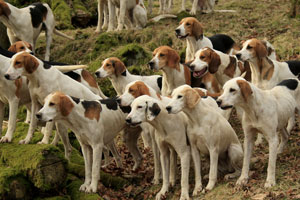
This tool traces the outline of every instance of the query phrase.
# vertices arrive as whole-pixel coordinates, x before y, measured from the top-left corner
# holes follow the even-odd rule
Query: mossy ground
[[[88,64],[91,73],[101,66],[101,62],[106,58],[112,56],[118,57],[125,62],[131,71],[138,74],[151,74],[152,72],[146,68],[146,64],[151,56],[151,52],[156,48],[162,45],[168,45],[177,50],[183,59],[185,43],[175,37],[174,31],[181,19],[190,15],[185,12],[180,12],[177,19],[166,19],[156,23],[149,23],[145,29],[137,31],[127,30],[111,33],[94,34],[95,26],[83,29],[68,30],[64,32],[75,37],[76,41],[71,41],[55,36],[51,49],[51,59],[72,64]],[[289,18],[290,0],[242,0],[220,0],[214,9],[219,10],[229,9],[237,11],[233,13],[224,13],[216,12],[209,14],[198,14],[197,18],[204,24],[205,35],[209,36],[218,33],[228,34],[238,43],[249,38],[254,37],[261,39],[265,38],[273,44],[278,55],[281,60],[300,59],[300,20],[296,18]],[[249,199],[258,194],[265,195],[265,199],[299,199],[300,175],[299,129],[297,127],[292,131],[288,146],[282,154],[278,156],[276,172],[277,185],[271,189],[264,189],[263,185],[266,178],[268,156],[267,143],[255,148],[254,155],[257,159],[251,165],[251,179],[248,185],[241,190],[235,190],[234,185],[236,180],[226,181],[220,179],[213,191],[200,195],[198,199]],[[144,181],[153,171],[149,170],[145,172],[134,173],[132,181],[133,190],[119,190],[123,195],[123,199],[153,199],[160,186],[154,186],[150,183],[151,177]],[[72,158],[75,164],[68,166],[78,174],[83,174],[82,161],[79,154],[73,154]],[[105,93],[110,96],[116,95],[108,79],[99,81],[100,86]],[[230,121],[242,142],[243,136],[241,126],[237,119],[234,118]],[[179,182],[168,194],[167,199],[178,199],[180,194]],[[38,43],[37,53],[42,58],[45,51],[45,38],[41,37]],[[69,186],[77,188],[80,184],[77,179],[73,180],[71,175],[68,179]],[[131,160],[125,152],[122,142],[118,141],[118,147],[122,148],[121,154],[126,161]],[[174,1],[174,14],[179,13],[181,1]],[[146,162],[149,161],[152,167],[151,153],[144,154]],[[154,11],[151,17],[155,16],[158,10],[158,2],[155,1]],[[190,193],[192,192],[193,184],[192,180],[194,176],[191,169]],[[122,199],[122,195],[116,194],[109,190],[112,198],[117,197]],[[32,143],[36,143],[43,136],[39,135]],[[59,198],[68,199],[73,199],[68,195]],[[100,194],[109,188],[100,188]],[[187,1],[187,8],[191,7],[190,1]],[[207,180],[203,180],[203,185],[207,184]],[[2,170],[8,174],[13,172]]]

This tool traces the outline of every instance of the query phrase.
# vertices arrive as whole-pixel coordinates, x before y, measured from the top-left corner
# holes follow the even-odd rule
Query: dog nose
[[[119,105],[121,103],[121,99],[119,98],[116,99],[116,100]]]
[[[100,72],[98,71],[96,72],[95,73],[96,77],[100,78]]]
[[[42,117],[42,114],[38,113],[37,112],[36,117],[39,121]]]
[[[218,99],[217,101],[216,101],[219,107],[221,106],[222,102],[223,101]]]
[[[237,56],[236,57],[240,60],[241,58],[241,54],[239,53],[235,55]]]
[[[151,61],[148,63],[149,68],[152,69],[154,68],[154,63],[155,62]]]
[[[126,123],[131,124],[132,121],[131,118],[127,118],[126,121]]]
[[[194,72],[195,66],[195,65],[191,64],[193,65],[188,65],[188,66],[192,72],[193,70]]]
[[[5,74],[4,77],[8,80],[10,80],[10,75],[9,74]]]
[[[175,32],[177,34],[181,33],[180,32],[180,29],[176,29]]]
[[[172,108],[171,106],[167,106],[166,109],[168,112],[169,114],[171,112]]]

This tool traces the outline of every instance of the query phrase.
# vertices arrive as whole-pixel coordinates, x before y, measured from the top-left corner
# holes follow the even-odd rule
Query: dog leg
[[[110,150],[113,155],[114,158],[117,166],[119,168],[123,168],[122,160],[120,155],[116,147],[114,140],[111,141],[111,142],[107,144],[108,149]]]
[[[51,143],[52,145],[57,146],[57,145],[59,141],[59,136],[56,130],[55,135],[53,141]]]
[[[96,33],[100,33],[101,32],[103,17],[104,4],[104,0],[98,0],[98,7],[97,5],[98,11],[98,18],[97,27],[95,31]],[[105,16],[104,17],[105,19]]]
[[[172,148],[170,148],[170,174],[169,178],[170,178],[169,180],[170,184],[172,187],[175,186],[176,182],[176,178],[177,162],[177,155],[176,151]]]
[[[289,134],[286,128],[283,128],[280,133],[281,135],[281,140],[277,150],[277,153],[282,153],[284,148],[286,145],[288,141]]]
[[[53,30],[51,30],[51,29],[47,27],[46,34],[46,50],[45,57],[45,61],[49,61],[50,57],[50,49],[52,41]]]
[[[124,1],[120,1],[120,11],[118,23],[117,31],[119,31],[123,29],[124,28],[124,24],[126,15],[127,8],[126,7],[127,1],[123,0]]]
[[[155,184],[159,184],[160,180],[159,182],[161,175],[161,167],[160,158],[159,154],[160,154],[157,144],[157,142],[155,136],[155,129],[152,128],[150,135],[151,135],[152,143],[152,148],[154,159],[154,177],[152,183]]]
[[[243,163],[242,172],[240,178],[237,180],[236,185],[239,186],[243,185],[247,183],[249,178],[249,173],[250,161],[252,153],[253,147],[253,139],[254,131],[250,130],[246,130],[244,129],[245,138],[244,139],[244,152]]]
[[[38,144],[49,144],[50,137],[54,126],[54,122],[47,122],[46,125],[44,135],[42,141],[38,142]]]
[[[0,101],[0,135],[2,135],[2,129],[4,117],[4,103]]]
[[[64,146],[65,154],[65,158],[68,160],[70,160],[70,156],[72,151],[72,147],[69,140],[67,129],[60,123],[56,122],[56,128],[57,132],[61,138],[62,141]]]
[[[11,29],[7,28],[7,34],[11,45],[18,41],[18,39],[15,35]]]
[[[93,151],[92,160],[92,181],[90,185],[87,189],[86,192],[90,193],[90,192],[94,193],[97,192],[98,180],[99,182],[100,176],[100,168],[101,164],[102,156],[98,156],[103,154],[102,153],[102,152],[104,145],[105,144],[101,143],[94,146],[92,146]]]
[[[90,146],[84,144],[79,141],[82,151],[85,164],[85,179],[84,183],[80,186],[79,190],[84,192],[86,191],[88,186],[91,184],[92,178],[92,150]]]
[[[185,4],[186,6],[186,0],[182,0],[181,11],[182,13],[182,11],[186,11]],[[197,1],[199,0],[194,0],[193,7],[191,8],[194,8],[194,5],[195,1],[199,2]],[[196,7],[197,9],[197,6]],[[195,15],[195,14],[194,13],[194,15]]]
[[[198,0],[194,0],[193,3],[192,8],[190,12],[191,15],[196,15],[197,12]]]
[[[103,12],[104,18],[103,22],[102,29],[107,29],[109,20],[109,17],[108,4],[104,4],[104,8]]]
[[[195,176],[195,186],[193,192],[193,196],[195,196],[199,194],[202,190],[201,169],[201,164],[200,153],[197,148],[194,144],[191,144],[191,152],[194,164]]]
[[[113,31],[115,26],[115,16],[116,18],[115,6],[112,2],[112,0],[108,0],[109,17],[109,22],[107,31],[110,32],[108,31]]]
[[[264,186],[265,188],[269,188],[275,185],[276,183],[275,177],[276,163],[277,156],[278,140],[278,136],[275,129],[275,131],[273,131],[274,135],[273,134],[271,138],[270,136],[268,141],[269,143],[269,157],[267,173],[267,178],[266,182]]]
[[[256,146],[260,145],[263,141],[263,135],[260,133],[258,133],[257,138],[255,142],[255,146]]]
[[[9,115],[8,126],[7,131],[4,137],[2,137],[0,142],[2,143],[11,142],[12,138],[16,128],[17,113],[18,111],[19,99],[15,98],[15,99],[9,101]]]
[[[169,177],[170,159],[170,155],[169,148],[165,146],[161,143],[163,142],[159,142],[159,148],[161,155],[160,154],[162,167],[163,180],[163,184],[161,189],[157,195],[156,196],[156,200],[160,200],[164,198],[165,194],[168,192],[169,186]]]
[[[210,165],[209,176],[209,180],[208,184],[205,189],[209,191],[213,189],[217,180],[218,166],[218,159],[219,153],[217,149],[216,148],[209,150],[210,158]]]
[[[295,125],[295,115],[294,115],[289,119],[287,128],[288,136],[291,132],[291,131]]]
[[[148,6],[149,14],[152,14],[153,4],[153,0],[148,0]]]
[[[170,13],[172,9],[173,1],[174,0],[169,0],[168,2],[168,6],[166,10],[168,14],[169,13]],[[166,6],[167,6],[167,5],[166,4]]]
[[[165,0],[159,0],[160,7],[159,10],[158,14],[163,14],[164,12],[164,10]]]
[[[137,145],[137,141],[139,136],[141,132],[141,128],[139,127],[135,128],[126,126],[124,131],[123,138],[125,143],[129,150],[129,151],[132,155],[135,163],[133,169],[133,171],[137,170],[137,169],[142,161],[142,157],[141,153],[138,148]]]
[[[26,105],[26,118],[24,122],[25,123],[30,124],[30,115],[31,117],[30,109],[30,105]]]
[[[230,179],[235,178],[241,175],[241,170],[242,162],[241,162],[243,158],[243,150],[239,144],[231,144],[228,150],[228,155],[230,160],[229,165],[232,165],[228,167],[230,170],[231,166],[234,170],[234,172],[229,174],[225,175],[224,179],[226,180]]]
[[[178,156],[180,156],[181,168],[181,193],[180,200],[189,200],[189,178],[190,160],[190,148],[189,146],[185,146],[187,147],[181,152],[179,153],[182,154]]]

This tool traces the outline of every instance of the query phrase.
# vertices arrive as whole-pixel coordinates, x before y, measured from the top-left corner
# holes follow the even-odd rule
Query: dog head
[[[127,76],[126,75],[126,67],[123,62],[119,59],[115,57],[105,59],[102,63],[102,65],[95,73],[98,78],[102,78],[115,76],[117,77],[123,75]]]
[[[250,39],[243,43],[243,48],[239,51],[237,52],[236,56],[239,60],[246,61],[252,61],[256,59],[261,59],[268,56],[268,52],[266,47],[263,42],[257,39],[253,38],[254,39]]]
[[[176,36],[180,39],[183,39],[187,37],[195,37],[196,40],[202,39],[203,37],[203,27],[199,21],[196,18],[192,17],[189,17],[182,19],[179,26],[175,29]]]
[[[216,73],[221,63],[221,61],[220,57],[217,52],[213,50],[210,48],[206,47],[201,49],[196,52],[194,61],[189,65],[190,68],[193,72],[193,76],[199,78],[205,75],[208,71],[213,74]]]
[[[11,61],[10,66],[7,71],[5,75],[4,75],[6,79],[11,80],[15,80],[21,77],[21,75],[26,75],[24,76],[34,73],[40,64],[40,61],[34,56],[26,52],[19,52],[12,57]]]
[[[180,60],[180,58],[177,52],[173,49],[167,46],[162,46],[157,48],[156,48],[153,53],[153,57],[151,61],[148,64],[149,68],[153,70],[162,70],[166,67],[171,68],[178,70],[180,70],[179,66]]]
[[[12,44],[8,50],[9,51],[16,53],[24,51],[28,53],[32,53],[32,45],[25,41],[19,41],[15,42],[13,45]]]
[[[74,102],[73,101],[70,97],[66,95],[61,92],[55,92],[50,94],[45,98],[45,102],[44,105],[36,115],[37,119],[42,121],[46,121],[46,122],[54,120],[61,119],[68,116],[71,112],[74,106]]]
[[[144,82],[140,81],[135,81],[130,83],[125,87],[125,91],[118,99],[118,101],[121,106],[130,106],[133,101],[140,96],[145,95],[151,96],[150,95],[150,91],[149,86],[147,86]]]
[[[142,123],[142,122],[151,121],[152,121],[160,114],[161,110],[158,100],[155,99],[151,97],[144,95],[137,98],[133,101],[131,105],[132,109],[130,113],[128,115],[126,119],[127,124],[129,124],[132,126],[136,126]]]
[[[231,108],[236,105],[244,104],[248,102],[252,95],[253,91],[249,82],[247,82],[244,78],[238,77],[227,81],[223,87],[223,94],[217,99],[217,103],[222,109],[226,109]]]
[[[199,95],[198,91],[197,91],[189,86],[190,85],[182,85],[174,90],[172,94],[172,99],[170,103],[168,104],[166,108],[169,114],[171,113],[175,114],[181,111],[186,108],[191,109],[193,109],[196,105],[201,99],[200,95]]]

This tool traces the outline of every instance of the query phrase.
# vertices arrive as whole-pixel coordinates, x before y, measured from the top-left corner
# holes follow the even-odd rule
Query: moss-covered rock
[[[72,10],[67,3],[63,0],[52,0],[51,7],[55,17],[56,21],[56,27],[59,29],[71,29],[73,28],[71,19],[72,14]]]
[[[180,21],[184,18],[189,17],[195,17],[191,15],[188,13],[190,12],[182,11],[181,12],[177,14],[177,20]]]
[[[73,7],[72,20],[72,24],[75,26],[82,27],[86,27],[89,22],[91,19],[92,15],[85,6],[83,2],[84,1],[78,0],[73,0]]]
[[[150,53],[146,51],[143,47],[136,43],[132,43],[124,46],[116,51],[116,57],[117,57],[123,61],[126,66],[137,65],[141,65],[145,64],[149,61],[151,57]]]

